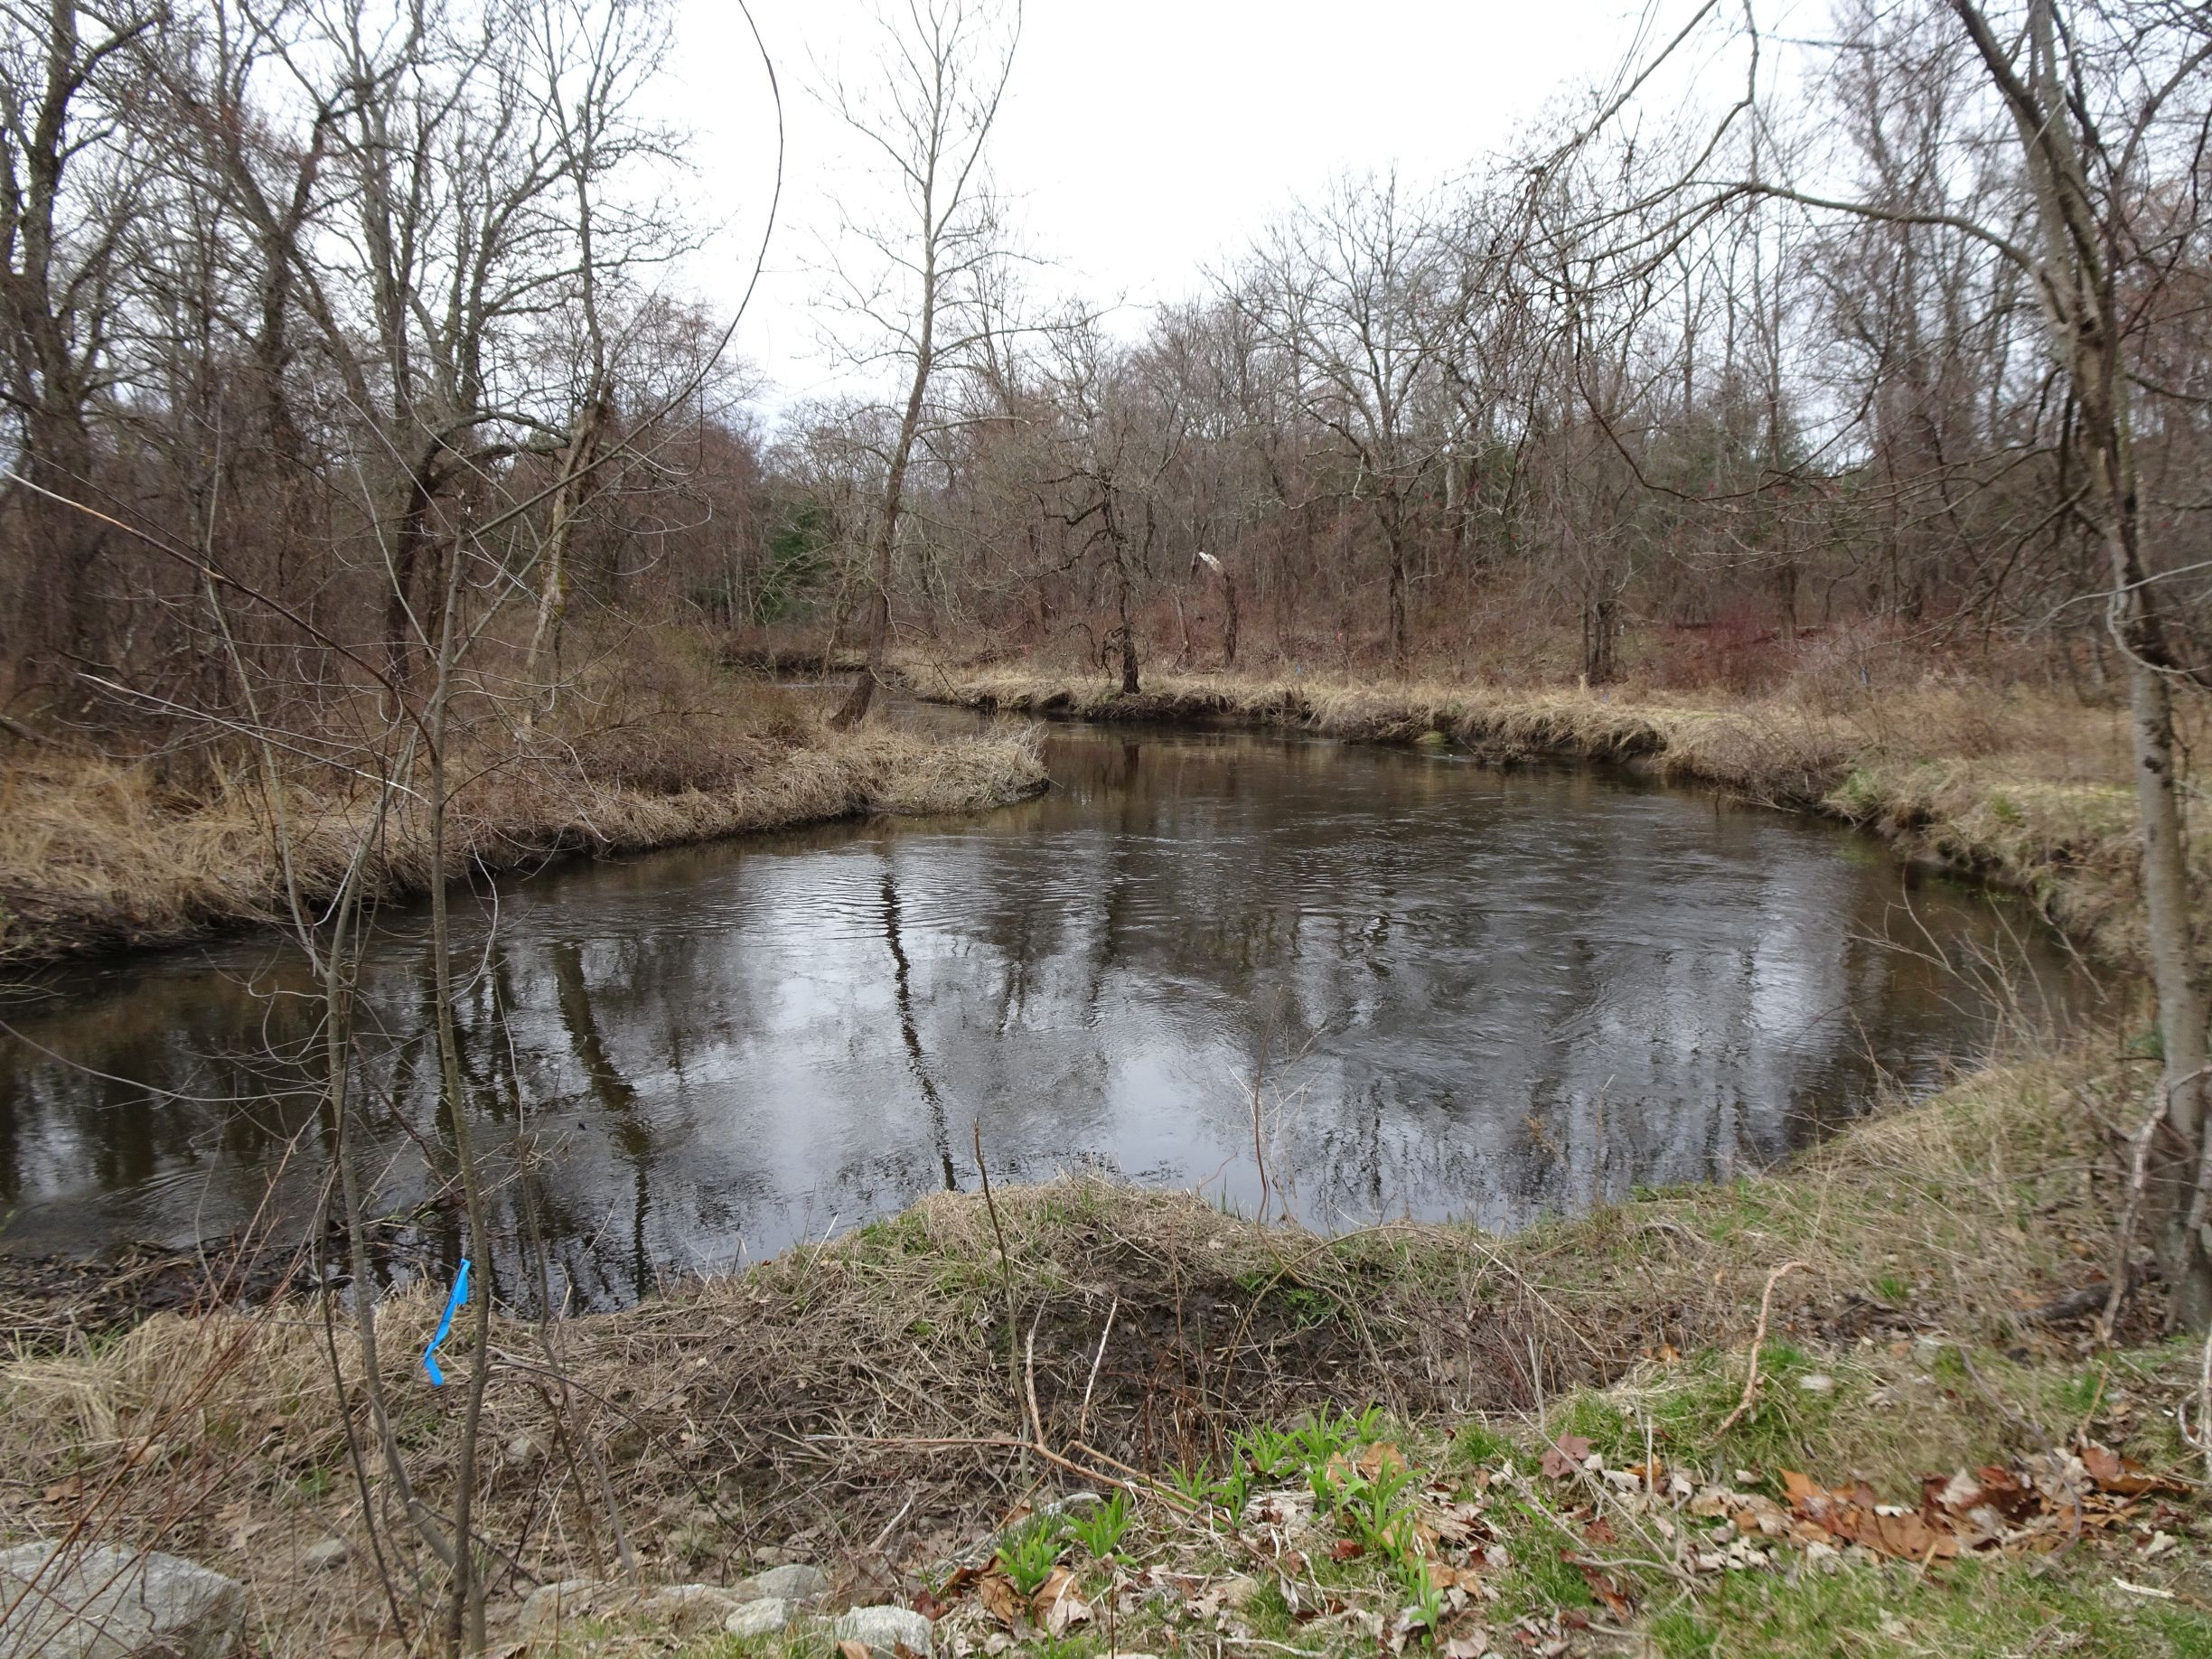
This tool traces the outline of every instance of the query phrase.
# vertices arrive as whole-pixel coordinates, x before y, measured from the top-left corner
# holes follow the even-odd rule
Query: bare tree
[[[1095,319],[1078,317],[1055,328],[1045,381],[1055,413],[1055,472],[1046,482],[1059,495],[1058,518],[1070,532],[1080,534],[1082,550],[1100,549],[1111,580],[1115,622],[1105,642],[1118,660],[1120,694],[1135,697],[1141,689],[1135,611],[1139,583],[1149,569],[1159,539],[1158,486],[1183,447],[1183,406],[1171,378],[1143,373],[1145,359],[1127,359],[1111,350]]]
[[[1386,552],[1388,632],[1393,657],[1403,665],[1409,648],[1407,587],[1420,482],[1439,459],[1439,435],[1417,418],[1421,401],[1440,372],[1455,314],[1448,303],[1449,262],[1438,216],[1403,195],[1394,176],[1345,185],[1317,209],[1279,226],[1251,270],[1255,280],[1244,290],[1262,327],[1298,364],[1300,393],[1308,417],[1337,443],[1353,466],[1348,496],[1372,503]]]
[[[2088,464],[2094,512],[2109,565],[2109,625],[2126,660],[2141,826],[2148,955],[2158,998],[2163,1051],[2160,1105],[2171,1134],[2160,1142],[2160,1258],[2175,1293],[2174,1318],[2194,1331],[2212,1326],[2212,1136],[2207,1136],[2207,1002],[2199,974],[2181,822],[2172,703],[2177,679],[2212,686],[2212,665],[2187,662],[2178,652],[2160,588],[2146,558],[2132,405],[2128,312],[2160,284],[2170,253],[2190,230],[2156,199],[2147,173],[2175,155],[2199,154],[2212,113],[2206,91],[2212,55],[2212,17],[2182,9],[2143,5],[2058,22],[2056,0],[2029,0],[2001,40],[1989,15],[1971,0],[1950,3],[2011,118],[2035,204],[2035,240],[2003,249],[2035,286],[2077,406],[2077,443]]]
[[[833,83],[827,97],[845,123],[881,156],[898,189],[899,210],[882,220],[847,221],[840,233],[848,244],[830,260],[836,303],[866,331],[845,346],[857,361],[872,366],[895,362],[904,371],[907,390],[882,455],[881,486],[867,563],[867,666],[835,719],[843,727],[864,719],[883,674],[889,632],[893,565],[917,440],[923,431],[933,378],[992,334],[970,313],[980,283],[1003,252],[1003,218],[989,181],[986,155],[1019,41],[1020,8],[1005,14],[992,0],[909,0],[901,13],[878,15],[884,39],[877,79],[863,90]]]
[[[2184,651],[2166,598],[2171,574],[2147,551],[2132,403],[2143,385],[2143,326],[2199,232],[2198,173],[2212,123],[2212,25],[2200,12],[2141,0],[2061,7],[2058,0],[2022,0],[2001,14],[1969,0],[1932,3],[1909,15],[1926,38],[1979,66],[1984,118],[1960,136],[1969,151],[2010,138],[2029,210],[2020,221],[2004,193],[1899,201],[1883,192],[1847,195],[1801,186],[1759,167],[1759,107],[1750,98],[1730,109],[1721,130],[1751,121],[1749,151],[1729,157],[1714,137],[1675,180],[1593,212],[1588,221],[1633,274],[1696,224],[1745,198],[1787,203],[1814,213],[1907,230],[1941,229],[1974,242],[2012,268],[2039,299],[2049,355],[2071,398],[2068,446],[2087,474],[2058,508],[2085,520],[2102,548],[2108,627],[2124,661],[2132,725],[2148,960],[2158,997],[2163,1059],[2157,1111],[2164,1130],[2153,1165],[2160,1264],[2174,1289],[2173,1316],[2194,1330],[2212,1325],[2212,1136],[2207,1136],[2207,1020],[2184,848],[2172,703],[2179,686],[2212,684],[2212,667]],[[1747,164],[1736,176],[1713,176],[1729,158]],[[1576,136],[1587,145],[1604,122]]]
[[[21,441],[20,471],[33,488],[16,494],[27,559],[13,596],[32,636],[80,657],[90,648],[89,588],[104,535],[98,525],[55,504],[54,497],[81,494],[91,487],[95,465],[94,405],[108,387],[116,366],[107,349],[126,300],[122,278],[142,189],[150,173],[149,146],[128,123],[130,48],[158,25],[155,7],[127,7],[104,16],[69,0],[51,0],[42,8],[10,5],[0,17],[0,327],[5,328],[0,388]]]

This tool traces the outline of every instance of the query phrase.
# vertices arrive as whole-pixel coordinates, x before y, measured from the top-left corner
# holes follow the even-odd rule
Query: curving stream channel
[[[1867,1107],[1882,1089],[1925,1090],[1986,1048],[2001,1012],[2042,1018],[2083,994],[2057,942],[2018,904],[1904,871],[1879,847],[1842,830],[1581,768],[1490,769],[1458,756],[1238,733],[1061,726],[1047,737],[1050,794],[978,819],[852,822],[607,863],[570,862],[496,888],[496,913],[466,904],[461,1018],[472,1091],[501,1148],[499,1289],[530,1301],[514,1241],[542,1240],[556,1298],[588,1307],[627,1303],[667,1273],[724,1267],[975,1179],[974,1125],[996,1179],[1041,1178],[1085,1164],[1257,1207],[1254,1094],[1275,1201],[1323,1227],[1407,1213],[1508,1227],[1655,1184],[1716,1178],[1772,1160]],[[326,1166],[304,979],[279,946],[255,937],[192,951],[110,959],[51,976],[0,1009],[0,1248],[80,1255],[133,1241],[171,1246],[312,1214]],[[411,1214],[410,1250],[450,1258],[458,1234],[433,1171],[445,1157],[426,1025],[423,912],[390,911],[364,971],[378,1209]]]

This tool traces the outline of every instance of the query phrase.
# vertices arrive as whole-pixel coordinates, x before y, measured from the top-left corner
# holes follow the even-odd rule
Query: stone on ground
[[[839,1617],[833,1624],[831,1633],[834,1640],[855,1642],[886,1654],[901,1645],[925,1658],[932,1653],[932,1626],[929,1618],[913,1609],[892,1606],[857,1607]]]
[[[532,1635],[551,1633],[561,1626],[587,1617],[616,1598],[635,1595],[630,1586],[605,1584],[584,1578],[541,1584],[526,1598],[520,1617],[523,1629]]]
[[[751,1638],[780,1633],[790,1624],[793,1612],[793,1604],[779,1597],[768,1596],[744,1603],[729,1613],[722,1626],[726,1634],[740,1638]]]
[[[742,1604],[743,1598],[724,1587],[697,1582],[666,1587],[650,1591],[642,1601],[642,1609],[649,1617],[662,1620],[679,1631],[703,1630],[718,1627],[724,1619]]]
[[[631,1582],[576,1579],[541,1585],[528,1597],[520,1614],[520,1629],[528,1636],[547,1636],[579,1620],[629,1609],[687,1633],[721,1627],[741,1635],[758,1635],[786,1627],[802,1604],[820,1598],[830,1588],[827,1575],[812,1566],[788,1565],[728,1586],[692,1583],[646,1589],[642,1594]]]
[[[742,1581],[732,1589],[741,1601],[770,1597],[802,1604],[819,1601],[830,1589],[830,1579],[820,1568],[809,1564],[796,1563],[778,1566]]]
[[[0,1622],[0,1659],[230,1659],[242,1639],[247,1617],[246,1589],[237,1581],[175,1556],[98,1546],[77,1548],[59,1556],[52,1543],[37,1543],[0,1552],[0,1607],[14,1607]]]

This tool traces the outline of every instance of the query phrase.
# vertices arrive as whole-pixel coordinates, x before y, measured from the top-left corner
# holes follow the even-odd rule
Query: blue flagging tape
[[[436,1350],[447,1337],[455,1314],[468,1300],[471,1264],[469,1259],[462,1258],[453,1287],[437,1327],[424,1352],[422,1363],[433,1386],[443,1386],[445,1376],[435,1357]]]

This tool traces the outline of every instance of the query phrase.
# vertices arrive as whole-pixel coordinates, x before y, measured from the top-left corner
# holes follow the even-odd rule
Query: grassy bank
[[[2180,1491],[2099,1492],[2092,1524],[2036,1532],[2027,1512],[1957,1555],[1916,1561],[1796,1526],[1791,1471],[1914,1510],[1926,1476],[2016,1467],[2057,1491],[2069,1451],[2096,1447],[2189,1481],[2202,1466],[2176,1433],[2172,1408],[2196,1409],[2196,1356],[2155,1343],[2156,1308],[2130,1305],[2117,1350],[2097,1350],[2076,1296],[2103,1271],[2137,1081],[2123,1064],[2080,1054],[2005,1065],[1843,1134],[1782,1172],[1720,1187],[1658,1194],[1503,1241],[1455,1226],[1392,1224],[1333,1239],[1228,1216],[1191,1196],[1090,1181],[926,1200],[895,1219],[621,1314],[494,1331],[484,1532],[495,1553],[494,1628],[509,1631],[534,1584],[618,1578],[625,1546],[645,1584],[726,1583],[779,1559],[821,1563],[849,1601],[915,1601],[941,1615],[942,1648],[1004,1635],[1067,1659],[1117,1651],[1372,1653],[1393,1636],[1414,1651],[1620,1651],[1621,1633],[1664,1654],[1834,1652],[1839,1624],[1870,1654],[2020,1652],[2063,1629],[2074,1653],[2212,1653],[2198,1513]],[[0,1370],[0,1484],[13,1535],[89,1532],[162,1543],[246,1579],[267,1654],[401,1651],[368,1542],[334,1374],[359,1409],[360,1356],[307,1306],[153,1318],[116,1341],[18,1357]],[[1134,1509],[1116,1561],[1092,1561],[1072,1535],[1034,1543],[1017,1564],[1059,1561],[1091,1617],[1052,1635],[1050,1612],[984,1586],[998,1527],[1051,1497],[1120,1489]],[[387,1383],[421,1495],[449,1504],[461,1390],[428,1390],[414,1363],[437,1308],[416,1294],[379,1308]],[[1338,1448],[1342,1491],[1318,1512],[1248,1507],[1280,1480],[1253,1467],[1254,1440],[1349,1414],[1369,1420]],[[735,1654],[739,1645],[641,1613],[610,1615],[529,1651]],[[387,1568],[403,1587],[437,1578],[375,1478]],[[1377,1442],[1420,1472],[1382,1499],[1353,1479]],[[1717,1532],[1742,1513],[1786,1519],[1719,1566]],[[1448,1566],[1437,1630],[1406,1625],[1402,1610]],[[1418,1538],[1456,1515],[1449,1551],[1389,1543],[1400,1508]],[[1759,1388],[1745,1392],[1747,1349],[1773,1283]],[[1362,1544],[1356,1500],[1384,1504]],[[310,1555],[331,1539],[348,1549],[335,1568]],[[820,1636],[767,1640],[826,1654]]]
[[[955,812],[1001,805],[1045,786],[1034,745],[1017,736],[935,739],[880,727],[834,733],[803,705],[755,684],[706,714],[640,712],[594,732],[541,734],[535,743],[473,744],[458,768],[467,779],[455,800],[454,867],[492,872],[527,867],[565,852],[628,853],[859,814]],[[250,762],[206,767],[186,788],[166,780],[156,763],[96,758],[50,747],[20,746],[0,758],[0,966],[20,966],[92,950],[181,941],[220,926],[276,919],[286,906],[279,820],[290,839],[292,865],[310,904],[329,895],[342,877],[373,805],[366,788],[333,789],[330,773],[287,777],[277,801]],[[420,892],[429,869],[426,815],[403,798],[372,854],[371,886],[387,898]]]
[[[1836,817],[1883,836],[1907,855],[2026,892],[2077,942],[2123,961],[2135,956],[2138,839],[2124,713],[2028,689],[1944,684],[1866,693],[1698,698],[1630,689],[1509,689],[1445,682],[1359,683],[1326,679],[1150,675],[1142,694],[1127,698],[1099,676],[1008,669],[910,669],[907,679],[917,695],[979,708],[1106,720],[1228,720],[1377,742],[1451,741],[1500,760],[1558,755],[1622,764],[1671,777],[1712,783],[1748,800]],[[2198,876],[2212,888],[2212,835],[2193,838]]]

